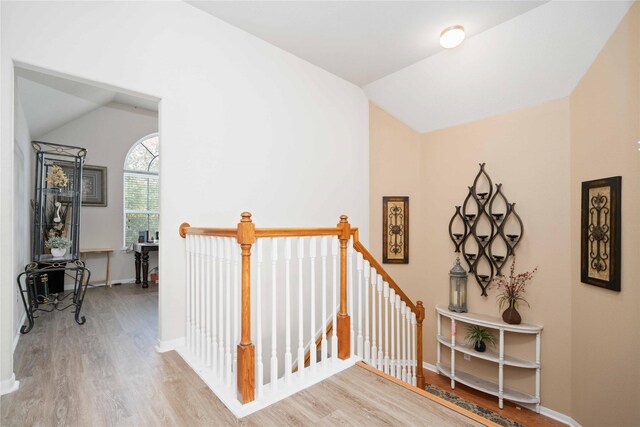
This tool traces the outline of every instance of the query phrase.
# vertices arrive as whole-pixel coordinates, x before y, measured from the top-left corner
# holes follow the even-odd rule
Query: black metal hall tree
[[[25,334],[32,330],[37,311],[51,312],[55,310],[61,311],[74,307],[75,322],[81,325],[87,320],[80,314],[90,273],[79,257],[80,212],[82,199],[82,173],[86,152],[84,148],[38,141],[33,141],[32,145],[35,151],[35,170],[31,256],[31,261],[17,277],[17,283],[27,316],[28,324],[22,326],[21,333]],[[73,282],[73,289],[64,293],[64,278],[71,278]]]

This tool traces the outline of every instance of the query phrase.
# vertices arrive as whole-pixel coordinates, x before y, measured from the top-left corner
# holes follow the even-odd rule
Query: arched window
[[[137,141],[127,154],[124,165],[124,244],[126,248],[133,243],[138,241],[139,233],[149,231],[149,237],[154,236],[159,229],[159,141],[158,134],[151,134]]]

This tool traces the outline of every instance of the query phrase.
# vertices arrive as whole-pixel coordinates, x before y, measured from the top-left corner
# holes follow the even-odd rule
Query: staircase
[[[424,380],[421,367],[424,308],[420,301],[414,304],[359,241],[357,228],[351,227],[346,216],[342,215],[336,227],[263,229],[256,228],[249,213],[244,212],[236,228],[198,228],[183,222],[178,233],[186,240],[186,344],[177,351],[237,417],[243,417],[329,377],[361,361],[408,384],[423,388]]]

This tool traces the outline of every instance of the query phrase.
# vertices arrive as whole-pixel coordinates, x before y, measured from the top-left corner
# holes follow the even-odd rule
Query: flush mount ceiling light
[[[465,35],[464,27],[460,25],[454,25],[443,30],[440,35],[440,42],[441,46],[448,49],[456,47],[464,41]]]

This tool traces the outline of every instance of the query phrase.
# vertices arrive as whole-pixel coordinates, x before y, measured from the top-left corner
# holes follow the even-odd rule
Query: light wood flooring
[[[0,398],[1,426],[149,426],[160,425],[193,426],[241,425],[258,426],[313,425],[367,425],[478,426],[476,422],[359,367],[353,367],[250,416],[237,420],[175,352],[159,354],[154,351],[157,334],[157,286],[143,289],[138,285],[123,285],[110,288],[92,288],[87,291],[83,313],[88,319],[83,327],[75,323],[71,311],[41,314],[31,332],[21,337],[15,355],[15,372],[20,384],[20,390]]]

